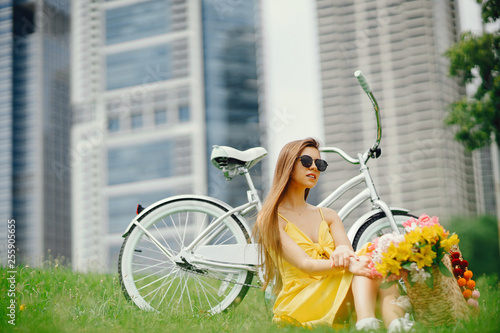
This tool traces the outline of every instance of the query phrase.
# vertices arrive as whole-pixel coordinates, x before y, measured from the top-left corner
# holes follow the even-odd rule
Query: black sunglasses
[[[313,160],[314,159],[310,156],[306,155],[303,155],[296,158],[301,160],[302,165],[306,168],[310,168],[314,162],[318,170],[321,172],[325,171],[327,168],[328,164],[325,160],[321,159],[317,159]]]

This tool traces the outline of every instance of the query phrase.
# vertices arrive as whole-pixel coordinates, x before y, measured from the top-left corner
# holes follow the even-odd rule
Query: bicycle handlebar
[[[370,157],[378,157],[380,154],[380,150],[378,150],[380,143],[382,135],[381,121],[378,104],[372,92],[366,79],[361,71],[357,70],[354,74],[360,85],[364,91],[368,96],[371,102],[375,112],[377,123],[377,135],[375,143],[361,156],[365,163],[366,163]],[[326,147],[319,150],[322,152],[330,152],[337,153],[341,156],[347,161],[353,164],[360,164],[359,158],[354,158],[342,150],[338,148],[334,147]]]
[[[357,79],[359,83],[362,88],[367,94],[371,93],[371,90],[366,79],[360,70],[358,70],[354,72],[354,75]]]

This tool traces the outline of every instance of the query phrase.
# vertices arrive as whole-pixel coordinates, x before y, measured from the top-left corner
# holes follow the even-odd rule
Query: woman
[[[405,311],[394,302],[397,296],[397,288],[378,290],[379,281],[373,278],[369,266],[370,258],[365,255],[365,248],[358,253],[354,252],[345,232],[342,222],[335,211],[327,208],[318,208],[306,202],[309,190],[316,185],[321,172],[326,170],[327,163],[320,158],[318,141],[310,138],[288,143],[280,152],[271,189],[258,216],[255,228],[259,240],[260,254],[265,263],[264,270],[266,285],[271,281],[275,281],[275,291],[278,295],[273,309],[274,315],[273,321],[277,323],[291,323],[309,327],[316,325],[329,325],[333,327],[341,327],[350,314],[350,305],[353,299],[357,318],[356,329],[377,330],[382,323],[374,317],[377,294],[380,295],[384,324],[393,332],[409,329],[406,321],[402,317]]]

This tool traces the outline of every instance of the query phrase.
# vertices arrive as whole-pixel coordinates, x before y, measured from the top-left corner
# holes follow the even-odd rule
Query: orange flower
[[[464,276],[466,279],[470,279],[473,275],[472,271],[468,270],[464,272]]]
[[[463,296],[468,299],[469,298],[471,297],[472,293],[472,291],[468,289],[467,289],[463,291]]]
[[[467,287],[470,289],[473,289],[475,286],[475,281],[471,280],[470,279],[467,283]]]
[[[459,286],[461,287],[466,285],[467,282],[465,278],[459,278],[457,281]]]

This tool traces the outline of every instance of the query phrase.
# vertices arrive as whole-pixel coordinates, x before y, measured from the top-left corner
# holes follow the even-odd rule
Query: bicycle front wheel
[[[238,304],[246,294],[254,274],[246,269],[223,268],[212,266],[201,267],[173,260],[166,255],[153,242],[143,229],[136,226],[124,240],[119,257],[119,273],[123,291],[126,297],[142,309],[173,313],[207,313],[212,314],[220,312],[232,305]],[[140,222],[141,226],[170,252],[175,256],[185,249],[207,226],[228,211],[227,207],[209,198],[201,197],[179,197],[166,202],[162,202],[147,212]],[[202,239],[200,245],[215,245],[246,244],[252,241],[243,223],[234,214],[222,221],[212,232]]]
[[[366,220],[357,231],[353,240],[352,246],[355,251],[361,249],[363,245],[374,240],[376,238],[385,234],[393,232],[393,230],[390,225],[387,217],[384,212],[379,212]],[[411,218],[416,218],[416,217],[404,211],[398,211],[394,210],[392,213],[394,217],[399,230],[404,234],[404,229],[402,224]]]

